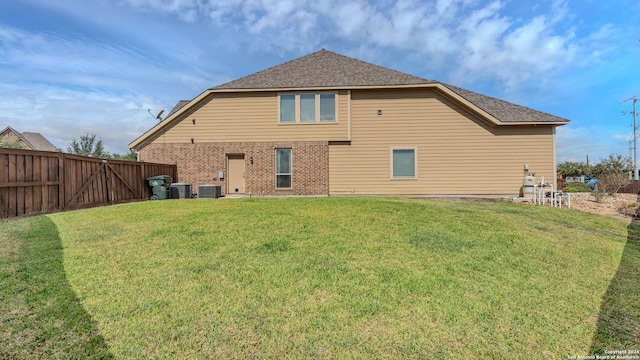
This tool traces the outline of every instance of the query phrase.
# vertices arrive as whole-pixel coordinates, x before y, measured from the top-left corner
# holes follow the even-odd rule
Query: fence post
[[[145,189],[146,183],[146,167],[144,162],[139,162],[141,170],[140,172],[142,176],[142,178],[140,182],[142,185],[143,186],[139,189],[140,191],[141,196],[145,196],[146,199],[146,193]]]
[[[59,152],[58,171],[58,196],[59,200],[58,206],[58,210],[64,210],[65,198],[65,156],[63,152]]]
[[[110,167],[106,164],[108,163],[106,159],[102,159],[102,161],[105,173],[105,194],[107,199],[107,204],[112,204],[112,195],[110,192],[110,185],[111,179],[109,175],[110,175]]]

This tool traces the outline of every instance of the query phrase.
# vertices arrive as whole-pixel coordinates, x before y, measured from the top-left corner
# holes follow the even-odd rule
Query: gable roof
[[[19,140],[23,142],[28,148],[32,150],[49,151],[56,151],[55,146],[46,139],[43,135],[39,133],[29,132],[25,132],[21,133],[17,131],[9,126],[0,132],[0,137],[3,137],[12,134]]]
[[[166,117],[167,118],[168,118],[176,112],[182,108],[190,102],[190,100],[180,100],[172,109]]]
[[[477,106],[501,121],[507,123],[513,122],[524,123],[528,122],[533,123],[568,123],[568,120],[560,117],[543,112],[519,105],[471,91],[447,84],[441,83],[444,86],[473,104]]]
[[[56,151],[55,146],[45,138],[42,134],[33,132],[22,132],[21,134],[23,139],[33,146],[34,150],[49,151]]]
[[[435,82],[394,70],[355,59],[322,49],[316,52],[255,73],[215,87],[210,90],[229,89],[261,89],[294,88],[340,87],[347,86],[377,86],[410,85],[434,83]]]
[[[425,79],[322,49],[322,50],[208,89],[190,101],[182,100],[177,103],[166,118],[128,145],[132,148],[136,148],[158,131],[172,123],[184,112],[206,99],[210,94],[232,92],[308,90],[326,88],[335,90],[339,89],[414,88],[433,88],[462,104],[494,125],[536,125],[540,124],[557,126],[567,124],[569,120],[505,101],[436,81]]]
[[[10,134],[14,134],[14,136],[19,137],[20,135],[20,133],[16,131],[16,130],[9,126],[6,127],[6,128],[1,131],[0,132],[0,137],[2,137],[6,136]]]

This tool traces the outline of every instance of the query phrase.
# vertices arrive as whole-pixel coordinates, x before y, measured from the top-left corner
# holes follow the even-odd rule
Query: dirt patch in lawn
[[[640,211],[640,205],[639,196],[635,194],[616,194],[611,196],[607,195],[600,198],[600,201],[596,201],[596,197],[590,193],[571,193],[571,208],[575,210],[583,211],[605,216],[615,217],[629,222],[639,215]]]

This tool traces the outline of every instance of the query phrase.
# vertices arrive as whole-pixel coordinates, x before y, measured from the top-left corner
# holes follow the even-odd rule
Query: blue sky
[[[0,2],[0,127],[10,126],[19,131],[40,132],[61,149],[85,133],[98,134],[109,153],[127,153],[127,144],[158,122],[148,112],[169,111],[179,99],[192,99],[206,89],[307,54],[322,48],[428,79],[441,81],[567,118],[572,124],[558,128],[557,145],[558,161],[596,161],[612,153],[628,155],[632,130],[631,102],[623,101],[640,94],[640,2],[633,0],[420,0],[280,0],[17,0]]]

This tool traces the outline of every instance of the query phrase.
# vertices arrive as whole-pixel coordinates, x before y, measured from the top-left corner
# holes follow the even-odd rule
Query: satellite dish
[[[161,110],[157,115],[153,115],[153,114],[150,109],[148,109],[148,113],[157,120],[160,121],[164,120],[161,117],[164,112],[164,110]]]

